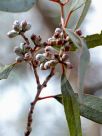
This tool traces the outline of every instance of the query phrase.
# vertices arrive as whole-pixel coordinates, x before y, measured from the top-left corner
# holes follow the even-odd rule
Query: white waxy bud
[[[13,24],[13,29],[18,32],[22,29],[20,29],[20,24],[18,20],[15,20]]]
[[[60,38],[63,38],[64,35],[62,31],[60,34]]]
[[[48,52],[42,54],[47,58],[45,59],[53,59],[54,57],[54,55],[53,55]]]
[[[49,61],[50,65],[50,66],[54,66],[59,62],[56,60],[51,60]]]
[[[28,60],[32,58],[32,55],[30,53],[26,53],[24,57],[27,61]]]
[[[59,52],[58,51],[52,47],[51,46],[47,46],[45,49],[45,52],[47,52],[51,54],[55,54]]]
[[[45,70],[46,69],[50,69],[49,68],[54,66],[58,63],[57,62],[56,60],[51,60],[47,61],[44,65]]]
[[[67,62],[64,63],[67,65],[67,68],[72,69],[73,67],[71,63],[67,61]]]
[[[44,69],[46,69],[46,70],[50,68],[50,64],[48,60],[44,65]]]
[[[26,28],[25,29],[26,31],[30,30],[31,26],[31,24],[27,24]]]
[[[63,54],[61,58],[63,60],[61,61],[65,61],[69,58],[68,54]]]
[[[36,56],[36,60],[42,62],[43,62],[47,59],[46,58],[43,54],[37,54]]]
[[[61,33],[62,32],[61,28],[56,28],[55,31],[55,33]]]
[[[43,70],[45,70],[44,65],[42,62],[40,65],[40,69]]]
[[[24,58],[20,56],[16,57],[16,62],[20,63],[21,62],[25,59]]]
[[[48,38],[47,42],[48,40],[48,42],[56,40],[53,36],[52,38]]]
[[[20,43],[20,45],[19,46],[22,51],[26,50],[25,49],[25,44],[24,43]]]
[[[14,51],[16,54],[16,55],[20,56],[24,55],[22,53],[22,49],[21,51],[20,47],[16,47],[15,46]]]
[[[12,30],[7,33],[7,34],[9,38],[13,38],[17,36],[18,35],[20,35],[14,30]]]
[[[66,42],[67,41],[70,39],[68,35],[66,38]]]
[[[23,32],[24,30],[24,32],[29,30],[31,27],[32,26],[25,21],[22,21],[20,25],[22,29]]]

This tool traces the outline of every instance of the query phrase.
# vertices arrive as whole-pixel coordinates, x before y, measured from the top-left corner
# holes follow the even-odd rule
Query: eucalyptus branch
[[[34,110],[34,108],[36,104],[39,99],[40,94],[43,88],[46,87],[48,82],[54,74],[54,69],[52,68],[50,73],[46,78],[44,82],[43,82],[41,86],[40,84],[39,77],[37,73],[36,67],[35,67],[33,63],[33,67],[36,80],[37,84],[37,93],[34,100],[31,104],[30,110],[28,116],[27,126],[25,134],[25,136],[29,136],[32,130],[32,123],[33,119],[32,118]]]

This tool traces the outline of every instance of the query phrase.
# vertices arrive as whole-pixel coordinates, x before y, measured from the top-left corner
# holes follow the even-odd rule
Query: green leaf
[[[78,21],[75,29],[78,29],[82,23],[85,18],[85,16],[86,16],[88,11],[91,4],[91,0],[85,0],[85,4],[82,12],[80,17]]]
[[[9,75],[13,68],[14,68],[15,64],[10,64],[12,65],[7,65],[3,67],[0,68],[0,80],[5,79],[7,79]]]
[[[33,7],[33,6],[36,2],[38,0],[0,0],[0,9],[1,11],[14,12],[23,12],[28,10]]]
[[[74,44],[75,46],[76,44],[76,47],[80,49],[80,54],[81,52],[80,56],[80,60],[78,68],[78,80],[79,94],[80,98],[82,99],[83,94],[84,90],[84,81],[85,75],[89,62],[90,58],[90,54],[85,41],[83,38],[81,38],[72,31],[73,30],[66,29],[66,31],[70,38]]]
[[[81,103],[78,99],[78,95],[76,95],[77,97],[78,103],[79,101],[80,108],[80,112],[81,116],[82,116],[95,122],[98,123],[102,124],[102,99],[92,95],[84,94],[83,101],[83,103]],[[63,104],[62,99],[62,95],[60,94],[56,96],[55,95],[55,99],[61,103],[62,104]]]
[[[87,46],[89,49],[92,48],[97,47],[102,45],[102,32],[99,34],[97,34],[89,35],[85,37],[83,37],[85,40],[87,44]],[[77,48],[73,43],[71,40],[69,41],[71,46],[71,51],[75,51]]]
[[[102,45],[102,32],[99,34],[95,34],[86,36],[85,39],[88,46],[88,48],[92,48]]]
[[[71,136],[82,136],[81,126],[80,117],[79,105],[77,101],[76,96],[75,96],[71,86],[67,79],[66,78],[64,74],[63,74],[61,78],[61,88],[63,99],[64,108],[67,121],[69,127],[70,135]]]

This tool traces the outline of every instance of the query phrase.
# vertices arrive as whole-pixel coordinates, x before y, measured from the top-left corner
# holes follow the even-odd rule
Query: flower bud
[[[21,62],[25,59],[24,58],[20,56],[17,56],[16,58],[16,62],[20,63]]]
[[[23,55],[22,51],[20,47],[16,47],[15,46],[14,51],[16,54],[16,55],[21,56]]]
[[[32,57],[32,55],[30,53],[26,53],[24,57],[26,60],[30,60]]]
[[[23,32],[28,31],[31,27],[32,26],[25,21],[22,21],[20,25],[22,29]]]
[[[7,33],[7,34],[9,38],[13,38],[17,36],[18,35],[20,35],[14,30],[12,30]]]
[[[36,46],[39,46],[41,43],[41,37],[39,36],[34,35],[36,34],[32,34],[31,39]]]
[[[46,58],[43,54],[37,54],[36,56],[36,60],[42,62],[43,62],[47,59]]]
[[[23,53],[26,53],[32,48],[24,43],[20,43],[20,46],[19,46]]]
[[[61,59],[63,60],[61,61],[65,61],[69,58],[68,54],[63,54]]]
[[[50,68],[50,64],[48,60],[44,65],[44,69],[46,70]]]
[[[66,41],[70,41],[68,40],[70,39],[68,35],[66,38]]]
[[[40,65],[40,69],[43,70],[45,70],[44,65],[42,62]]]
[[[61,33],[62,31],[62,29],[60,28],[56,28],[55,31],[55,33]]]
[[[68,69],[72,69],[73,68],[72,64],[68,61],[66,62],[65,63]]]
[[[57,63],[57,61],[55,60],[51,60],[47,61],[44,65],[44,68],[47,69],[48,69],[55,66]]]
[[[15,20],[13,24],[13,29],[18,32],[22,29],[20,29],[20,24],[18,20]]]
[[[47,52],[51,54],[55,54],[59,52],[58,51],[52,47],[50,46],[46,46],[45,48],[45,52]]]
[[[81,30],[77,30],[76,33],[77,35],[81,36],[82,35],[82,31]]]

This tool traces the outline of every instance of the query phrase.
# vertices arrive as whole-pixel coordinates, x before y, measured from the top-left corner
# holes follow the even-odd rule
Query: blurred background
[[[23,64],[16,67],[10,75],[8,79],[0,81],[0,136],[20,136],[24,135],[29,107],[30,102],[32,101],[36,93],[36,83],[33,76],[33,73],[29,65]],[[29,11],[21,13],[16,13],[0,12],[0,66],[14,62],[16,56],[13,51],[14,47],[20,44],[23,40],[20,36],[13,39],[9,39],[6,34],[10,30],[12,29],[12,25],[15,19],[20,21],[26,20],[31,23],[32,27],[30,31],[25,34],[29,37],[33,33],[41,36],[44,41],[51,36],[54,31],[55,27],[59,26],[59,17],[56,16],[59,14],[59,9],[58,5],[53,4],[47,0],[39,0],[37,5],[35,5]],[[31,136],[68,136],[68,130],[63,107],[60,103],[53,99],[48,99],[38,102],[36,105],[34,114],[33,119],[33,128]],[[85,91],[91,94],[96,95],[100,97],[102,96],[102,69],[101,71],[102,63],[102,47],[100,46],[90,50],[91,58],[85,81]],[[95,33],[100,33],[102,29],[102,15],[101,2],[98,0],[92,0],[92,4],[85,20],[81,27],[81,29],[84,35],[88,35]],[[81,120],[82,120],[83,136],[102,136],[102,130],[101,125],[99,125],[82,117]],[[54,78],[52,78],[47,87],[42,92],[41,96],[54,95],[60,93],[60,77],[58,73]],[[70,79],[73,88],[77,87],[76,86],[77,74],[77,69],[73,69]],[[80,14],[80,11],[74,15],[74,21],[72,18],[69,25],[70,28],[73,28],[78,15]],[[77,62],[79,62],[75,59],[79,57],[77,52],[76,54],[71,56],[72,59],[75,66],[77,66]],[[43,81],[48,72],[39,71],[41,81]]]

